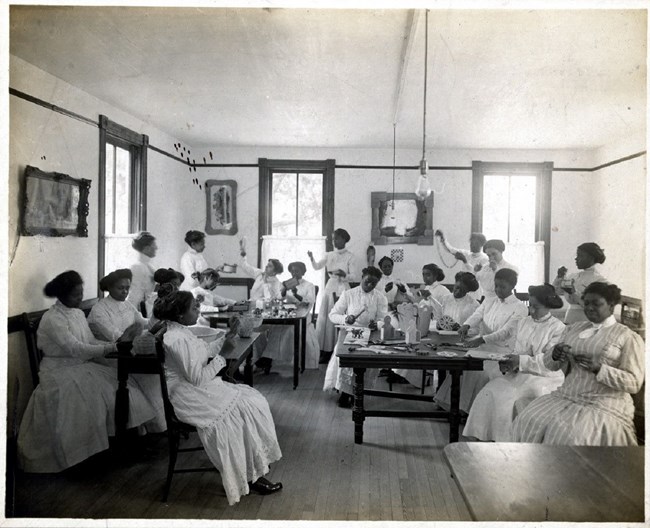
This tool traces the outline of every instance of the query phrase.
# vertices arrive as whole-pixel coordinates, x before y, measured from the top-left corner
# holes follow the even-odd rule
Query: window
[[[133,233],[146,228],[146,169],[148,137],[134,132],[111,121],[104,116],[100,116],[100,150],[99,210],[99,276],[116,269],[130,266],[133,255],[130,246]]]
[[[324,270],[314,271],[308,261],[307,251],[312,251],[317,259],[333,249],[328,236],[334,229],[334,160],[313,161],[295,160],[268,160],[262,157],[259,161],[260,178],[259,223],[260,244],[258,248],[258,266],[262,267],[267,258],[278,258],[283,264],[286,270],[279,278],[284,281],[290,277],[286,266],[293,261],[302,261],[307,267],[305,279],[318,286],[320,292],[324,291],[325,278]],[[315,306],[319,306],[318,298]]]
[[[502,239],[506,244],[505,259],[518,267],[520,271],[518,290],[523,292],[530,284],[539,284],[548,280],[548,273],[550,250],[550,227],[552,163],[548,162],[536,164],[473,162],[473,173],[472,231],[483,232],[488,239]]]

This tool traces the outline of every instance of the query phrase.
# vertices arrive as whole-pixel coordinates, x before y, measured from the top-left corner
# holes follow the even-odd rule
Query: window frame
[[[129,229],[131,233],[146,229],[146,221],[147,205],[146,201],[147,191],[147,157],[149,138],[147,134],[139,134],[110,120],[105,115],[99,115],[99,169],[98,204],[98,279],[104,276],[106,224],[105,218],[106,210],[105,198],[106,186],[106,149],[109,144],[122,148],[129,151],[131,161],[130,172],[131,176]]]
[[[549,281],[550,254],[551,248],[551,228],[552,184],[553,162],[529,163],[472,161],[472,209],[471,228],[472,232],[482,232],[483,208],[483,197],[484,177],[489,175],[536,176],[535,237],[535,241],[543,241],[545,249],[544,254],[544,272],[545,282]]]
[[[329,236],[334,230],[335,159],[319,160],[278,160],[263,158],[258,158],[259,170],[259,206],[258,229],[258,266],[261,265],[261,258],[262,236],[272,234],[272,173],[323,173],[323,179],[322,222],[323,226],[322,235],[326,237],[326,251],[332,251],[333,247]]]

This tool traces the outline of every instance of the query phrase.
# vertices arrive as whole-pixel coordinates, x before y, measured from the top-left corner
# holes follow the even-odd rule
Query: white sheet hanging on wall
[[[545,245],[543,241],[539,241],[534,243],[508,243],[503,256],[506,261],[516,266],[519,270],[518,283],[516,289],[519,292],[526,292],[530,285],[539,285],[544,283],[544,255]]]
[[[308,270],[303,278],[319,287],[319,295],[316,301],[316,310],[318,310],[320,303],[320,296],[324,289],[324,268],[320,270],[314,270],[306,251],[312,251],[316,260],[320,259],[324,256],[326,249],[325,243],[326,237],[279,237],[271,235],[266,235],[262,237],[261,261],[262,268],[271,257],[280,260],[284,267],[284,271],[279,277],[280,281],[285,281],[291,277],[288,271],[289,262],[302,261]]]

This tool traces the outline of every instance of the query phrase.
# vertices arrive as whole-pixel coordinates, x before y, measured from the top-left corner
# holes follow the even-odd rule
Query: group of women
[[[340,406],[352,404],[352,372],[339,367],[337,354],[326,357],[337,345],[337,325],[359,325],[375,329],[390,315],[391,325],[400,326],[400,304],[411,303],[428,307],[439,329],[456,329],[468,347],[480,347],[502,354],[500,361],[485,361],[483,371],[464,373],[461,384],[461,409],[468,414],[464,435],[478,439],[589,445],[635,445],[632,395],[640,389],[644,378],[643,342],[638,335],[614,320],[614,309],[621,297],[619,288],[603,279],[594,266],[605,261],[604,251],[595,243],[580,244],[575,261],[580,272],[569,276],[564,266],[553,283],[529,287],[529,307],[515,297],[517,269],[503,259],[504,242],[472,234],[469,253],[453,249],[437,234],[465,268],[456,274],[452,292],[442,285],[445,274],[435,263],[422,266],[423,285],[414,289],[393,275],[394,261],[384,256],[376,267],[370,263],[356,278],[354,257],[346,247],[351,235],[339,228],[332,235],[334,249],[319,260],[307,253],[313,269],[326,268],[328,277],[316,326],[308,325],[308,354],[314,367],[319,359],[328,361],[323,389],[338,389]],[[187,329],[199,322],[202,306],[228,306],[236,301],[215,294],[220,269],[210,268],[204,256],[205,234],[190,230],[185,239],[190,249],[181,257],[180,272],[170,268],[154,269],[151,262],[157,251],[156,238],[144,231],[132,241],[139,258],[132,268],[113,271],[100,281],[100,288],[108,294],[96,303],[87,319],[79,308],[83,295],[83,280],[75,270],[61,273],[45,286],[44,294],[57,300],[41,319],[37,335],[43,355],[39,370],[39,382],[29,401],[20,428],[18,444],[21,466],[28,472],[58,472],[108,448],[108,437],[114,434],[114,409],[117,378],[115,359],[109,359],[120,341],[134,341],[156,331],[162,338],[166,355],[165,370],[170,399],[179,419],[196,426],[209,457],[221,473],[229,504],[233,504],[252,489],[264,494],[279,491],[283,485],[265,480],[269,465],[282,457],[267,400],[257,390],[222,379],[225,363],[218,351],[231,346],[237,325],[209,345]],[[315,301],[314,285],[303,279],[307,266],[299,260],[287,266],[293,280],[280,282],[283,264],[271,258],[262,270],[249,265],[242,243],[240,267],[254,279],[250,299],[282,299],[311,306]],[[143,434],[166,429],[159,380],[149,374],[129,378],[130,407],[128,425]],[[281,359],[293,345],[292,335],[274,328],[268,332],[268,346],[258,349],[258,365],[268,371],[272,359]],[[436,402],[443,407],[450,405],[448,379],[436,393]],[[549,312],[569,303],[564,324]],[[358,280],[360,285],[350,289],[350,282]]]

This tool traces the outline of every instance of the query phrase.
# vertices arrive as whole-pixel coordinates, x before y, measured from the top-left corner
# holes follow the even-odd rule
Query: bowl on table
[[[239,316],[239,324],[238,335],[245,338],[250,337],[253,331],[261,326],[264,318],[260,315],[250,314],[251,313]]]
[[[207,342],[211,342],[215,340],[224,333],[223,330],[221,330],[204,326],[198,326],[194,326],[188,327],[193,334],[197,337]]]

